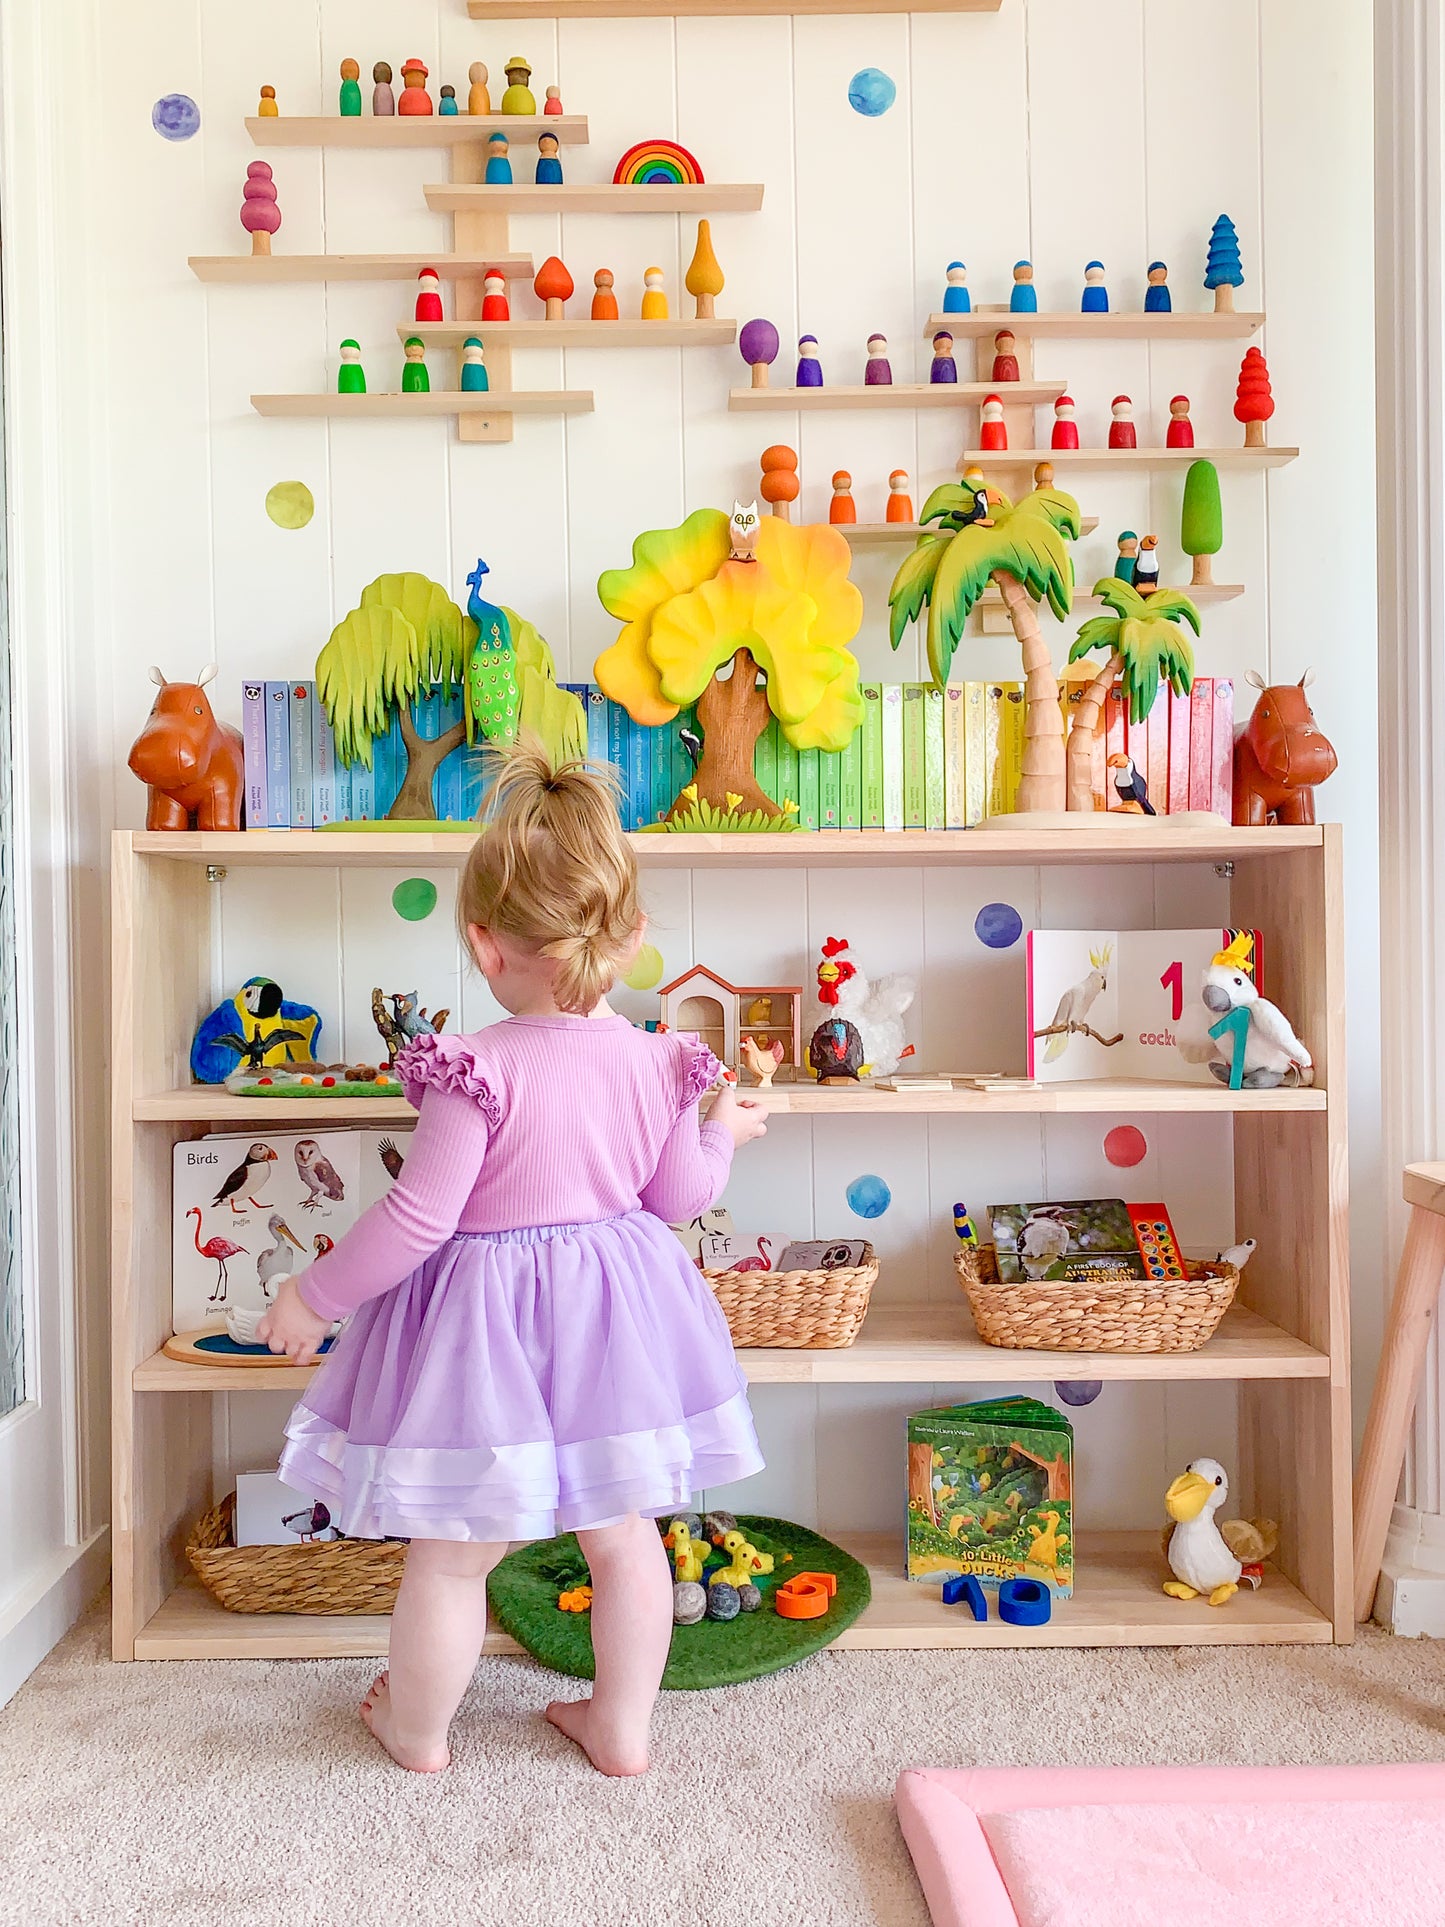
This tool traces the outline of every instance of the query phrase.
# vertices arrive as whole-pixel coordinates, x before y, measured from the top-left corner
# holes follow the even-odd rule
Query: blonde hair
[[[635,856],[623,833],[617,811],[615,778],[580,759],[554,765],[536,737],[525,737],[503,753],[503,765],[481,806],[485,827],[470,853],[458,894],[458,919],[464,940],[471,924],[514,940],[557,962],[553,991],[560,1009],[585,1014],[604,996],[636,942],[641,917]]]

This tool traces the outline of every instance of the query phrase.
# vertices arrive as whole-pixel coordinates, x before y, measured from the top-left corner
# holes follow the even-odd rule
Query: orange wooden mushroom
[[[760,458],[761,477],[760,492],[774,514],[784,520],[790,520],[789,505],[797,499],[800,489],[797,452],[786,445],[773,445],[764,450]]]
[[[555,256],[550,256],[542,263],[534,278],[534,293],[545,303],[545,319],[558,320],[563,318],[564,305],[574,292],[573,278],[561,260]]]

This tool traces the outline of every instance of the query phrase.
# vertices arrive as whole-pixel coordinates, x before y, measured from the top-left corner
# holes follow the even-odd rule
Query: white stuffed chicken
[[[906,1044],[902,1016],[915,999],[914,979],[900,974],[885,976],[871,983],[857,965],[841,953],[848,951],[848,941],[829,937],[825,942],[817,974],[818,998],[828,1016],[847,1020],[857,1029],[863,1046],[863,1068],[874,1077],[891,1075],[904,1057],[913,1055],[913,1046]]]
[[[1210,1037],[1210,1029],[1233,1008],[1247,1009],[1250,1021],[1246,1035],[1243,1069],[1243,1088],[1251,1089],[1275,1088],[1282,1085],[1303,1086],[1313,1083],[1312,1056],[1277,1006],[1262,997],[1246,966],[1253,938],[1241,932],[1224,951],[1217,952],[1201,977],[1201,1002],[1186,1007],[1178,1027],[1177,1042],[1182,1055],[1191,1063],[1207,1063],[1212,1074],[1223,1083],[1229,1083],[1233,1054],[1233,1038],[1228,1032],[1219,1038]]]

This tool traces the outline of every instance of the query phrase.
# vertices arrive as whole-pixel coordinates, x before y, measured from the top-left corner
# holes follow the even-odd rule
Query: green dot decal
[[[639,991],[651,989],[660,982],[664,966],[662,955],[654,945],[643,943],[623,979],[628,988]]]
[[[310,523],[314,513],[314,498],[308,486],[301,481],[283,481],[272,486],[266,495],[265,504],[267,515],[280,528],[297,531]]]
[[[401,919],[411,922],[421,922],[431,914],[437,903],[437,888],[431,881],[423,878],[409,878],[398,884],[392,894],[393,908]]]

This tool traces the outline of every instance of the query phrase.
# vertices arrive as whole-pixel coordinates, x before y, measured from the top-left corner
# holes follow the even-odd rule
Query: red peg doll
[[[505,289],[505,278],[499,270],[491,269],[484,276],[481,320],[486,321],[507,321],[511,318],[508,298]]]
[[[1080,445],[1079,432],[1075,417],[1075,403],[1069,395],[1063,395],[1054,404],[1054,421],[1050,446],[1056,450],[1078,449]]]
[[[1019,364],[1015,351],[1016,341],[1012,331],[1005,329],[996,333],[994,341],[995,352],[990,379],[995,383],[1019,382],[1020,378]]]
[[[1170,418],[1165,445],[1172,448],[1193,448],[1195,444],[1194,432],[1190,418],[1190,399],[1183,395],[1177,395],[1169,401]]]
[[[1131,398],[1126,395],[1117,395],[1111,405],[1111,422],[1107,444],[1110,449],[1133,449],[1137,447],[1136,429],[1133,419]]]
[[[979,446],[981,450],[989,452],[1007,451],[1008,443],[1003,401],[997,394],[990,394],[983,403]]]
[[[439,287],[439,278],[435,269],[425,266],[418,275],[418,290],[415,306],[415,321],[420,322],[439,322],[443,320],[443,310]]]

